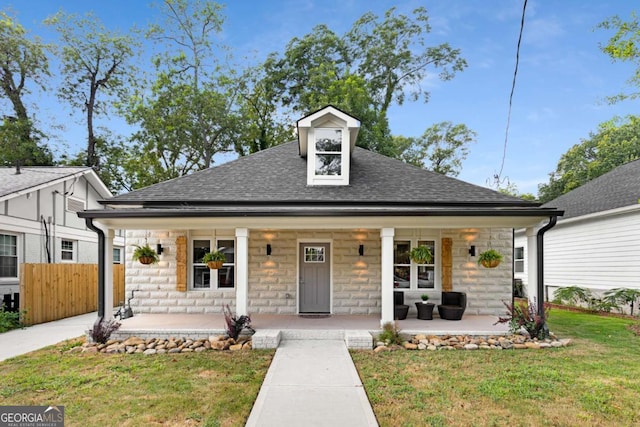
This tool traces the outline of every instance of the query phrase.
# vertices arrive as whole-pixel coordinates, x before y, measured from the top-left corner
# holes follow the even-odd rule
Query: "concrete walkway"
[[[36,350],[47,346],[56,344],[62,341],[84,335],[87,329],[90,329],[97,318],[97,313],[93,312],[85,314],[55,321],[45,323],[32,326],[22,329],[16,329],[0,334],[0,361]]]
[[[280,343],[248,420],[246,427],[290,426],[303,425],[307,427],[314,426],[340,426],[361,427],[378,425],[374,414],[356,370],[343,340],[285,340]]]

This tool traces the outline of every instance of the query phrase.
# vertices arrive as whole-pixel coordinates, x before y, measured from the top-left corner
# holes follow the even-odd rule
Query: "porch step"
[[[258,329],[252,337],[252,348],[257,349],[274,349],[278,347],[281,340],[281,330]]]
[[[367,331],[357,330],[347,330],[344,334],[344,338],[348,349],[369,350],[373,349],[373,339],[372,334]]]

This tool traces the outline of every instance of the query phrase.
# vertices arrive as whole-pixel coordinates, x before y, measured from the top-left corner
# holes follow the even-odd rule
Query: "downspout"
[[[104,256],[105,236],[104,232],[93,224],[93,219],[88,217],[84,219],[88,228],[98,234],[98,317],[95,323],[96,326],[104,320],[105,308],[104,292],[105,288],[105,273]]]
[[[549,222],[538,231],[536,243],[537,255],[537,292],[539,301],[537,303],[538,315],[544,318],[544,260],[543,258],[544,254],[543,245],[544,241],[543,237],[546,231],[552,228],[556,225],[557,220],[557,216],[551,216]],[[545,320],[544,329],[545,337],[549,335],[548,325]]]

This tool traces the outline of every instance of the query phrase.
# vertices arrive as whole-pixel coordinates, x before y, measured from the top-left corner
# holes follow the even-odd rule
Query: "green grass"
[[[273,355],[273,351],[211,352],[185,354],[148,356],[142,355],[66,354],[66,350],[80,342],[65,342],[27,355],[0,362],[0,405],[64,405],[66,426],[112,425],[127,426],[169,425],[210,426],[243,426],[248,417]]]
[[[353,358],[381,426],[573,426],[578,425],[603,426],[640,425],[640,337],[634,335],[627,326],[635,321],[557,310],[551,310],[550,327],[560,338],[573,338],[573,345],[559,349],[507,351],[457,351],[453,352],[401,351],[388,353],[352,352]]]

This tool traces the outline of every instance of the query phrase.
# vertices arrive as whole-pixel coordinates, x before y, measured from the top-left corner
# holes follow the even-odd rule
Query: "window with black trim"
[[[523,273],[524,271],[524,247],[516,247],[514,250],[514,272],[517,273]]]

